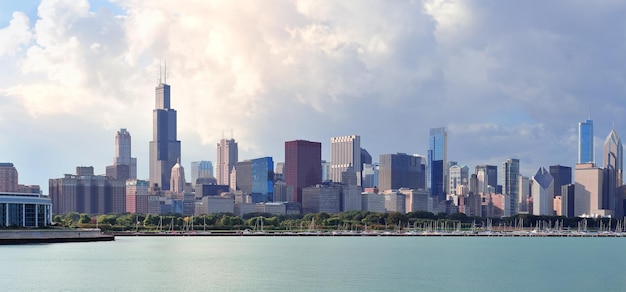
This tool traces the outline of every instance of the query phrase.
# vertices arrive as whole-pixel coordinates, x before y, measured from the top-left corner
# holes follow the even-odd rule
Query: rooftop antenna
[[[167,59],[165,59],[164,70],[164,82],[162,83],[167,84]]]
[[[160,61],[159,68],[159,73],[158,84],[161,84],[162,76],[162,65]]]

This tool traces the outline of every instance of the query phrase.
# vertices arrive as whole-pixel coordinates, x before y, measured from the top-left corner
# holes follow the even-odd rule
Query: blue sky
[[[601,145],[614,124],[618,134],[624,133],[626,107],[626,3],[619,1],[517,1],[430,0],[420,1],[176,1],[103,1],[45,0],[41,1],[0,1],[0,134],[0,161],[13,162],[19,170],[21,184],[40,184],[47,194],[47,180],[73,172],[77,165],[92,165],[99,174],[113,161],[114,134],[121,128],[127,128],[133,139],[133,156],[138,158],[138,176],[148,177],[148,143],[151,139],[154,92],[160,64],[167,58],[169,83],[172,87],[172,105],[178,112],[178,131],[182,146],[182,164],[188,168],[192,160],[214,160],[218,139],[232,135],[239,142],[240,160],[272,156],[275,162],[283,161],[284,141],[300,139],[322,142],[324,159],[329,159],[330,137],[359,134],[363,145],[377,161],[378,155],[397,152],[426,154],[429,128],[445,126],[449,133],[448,159],[473,167],[477,164],[501,165],[507,158],[520,158],[523,175],[532,176],[539,167],[557,164],[573,166],[576,162],[577,124],[589,117],[594,119],[597,157],[601,157]]]

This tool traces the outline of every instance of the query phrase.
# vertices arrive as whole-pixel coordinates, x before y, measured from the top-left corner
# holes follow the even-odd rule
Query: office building
[[[357,176],[357,185],[361,187],[362,172],[360,136],[356,135],[349,135],[351,136],[331,137],[331,181],[336,182],[343,183],[342,178],[342,173],[346,171],[350,167],[352,167]]]
[[[130,213],[145,214],[149,213],[148,209],[149,202],[148,198],[149,194],[149,182],[144,180],[127,180],[125,184],[126,184],[126,198],[125,196],[126,204],[126,212]]]
[[[122,213],[126,212],[126,185],[124,180],[116,180],[106,176],[98,175],[93,175],[93,167],[77,167],[77,175],[66,174],[63,178],[49,179],[49,192],[53,205],[53,214],[63,214],[71,212],[94,214]]]
[[[570,167],[558,165],[553,165],[549,167],[549,171],[552,176],[554,180],[553,192],[555,196],[561,195],[561,190],[562,186],[567,185],[572,183],[572,168]]]
[[[426,169],[422,157],[415,155],[410,155],[403,153],[398,153],[396,154],[384,154],[380,155],[378,173],[379,189],[384,191],[388,190],[404,188],[413,189],[426,189],[426,177],[425,173]]]
[[[230,178],[231,173],[235,165],[238,161],[238,143],[233,139],[221,139],[217,146],[217,158],[216,175],[217,183],[221,185],[231,185]]]
[[[136,179],[137,175],[137,159],[132,157],[131,156],[131,135],[126,129],[122,128],[117,133],[115,137],[115,157],[112,165],[106,167],[106,175],[115,179],[121,180]]]
[[[435,197],[439,201],[446,200],[446,179],[448,174],[447,167],[448,163],[447,154],[447,130],[443,127],[430,129],[428,157],[429,177],[429,186],[431,191],[431,195]]]
[[[574,176],[575,180],[574,199],[574,216],[580,217],[595,216],[602,216],[611,215],[602,205],[602,199],[604,172],[603,169],[597,167],[592,163],[586,163],[582,164],[577,164],[575,168],[575,172]]]
[[[302,188],[316,185],[322,182],[322,174],[321,143],[302,140],[285,141],[285,160],[283,172],[286,185],[290,187],[294,191],[288,201],[302,203]]]
[[[370,188],[377,187],[379,184],[379,166],[378,162],[373,164],[364,164],[363,167],[362,175],[363,179],[362,180],[362,187],[365,188]]]
[[[170,87],[165,80],[160,80],[155,90],[155,108],[153,111],[153,138],[150,143],[149,156],[150,154],[149,167],[149,177],[151,188],[166,190],[170,190],[171,169],[181,158],[181,142],[177,140],[177,111],[171,108],[170,99]]]
[[[363,192],[362,195],[362,210],[365,211],[382,213],[385,212],[385,199],[384,195],[373,192]]]
[[[320,184],[313,186],[304,187],[302,191],[302,207],[303,213],[316,213],[323,212],[331,214],[338,214],[341,210],[341,186],[338,184],[332,183],[334,184]]]
[[[196,179],[203,178],[214,178],[213,171],[213,165],[211,161],[193,161],[195,162],[191,162],[191,184],[194,185],[198,183]]]
[[[251,196],[251,203],[268,202],[273,201],[274,189],[273,164],[273,159],[270,157],[264,157],[255,159],[238,162],[235,166],[231,176],[231,190],[241,191],[243,196]]]
[[[172,168],[171,170],[170,181],[170,192],[173,193],[184,193],[186,184],[185,177],[184,169],[180,163],[181,162],[177,162]]]
[[[518,213],[527,214],[531,212],[529,205],[529,199],[531,192],[531,180],[526,176],[518,175],[518,186],[519,190],[518,195]]]
[[[18,170],[14,167],[13,163],[0,163],[0,192],[18,192]]]
[[[494,191],[497,186],[497,181],[498,177],[497,172],[497,166],[489,165],[477,165],[475,168],[475,172],[477,179],[477,186],[476,190],[469,190],[478,194],[487,194],[491,187]]]
[[[341,188],[341,207],[340,205],[341,212],[353,211],[358,210],[362,210],[362,197],[360,188],[354,184],[350,185],[342,185]]]
[[[540,167],[537,172],[533,178],[532,190],[533,206],[533,215],[537,215],[554,216],[554,208],[553,204],[554,200],[554,187],[553,189],[554,180],[551,174],[544,168]]]
[[[397,190],[385,190],[383,193],[385,200],[385,208],[386,212],[398,212],[404,214],[406,213],[406,195],[402,194]],[[394,224],[398,224],[395,221]]]
[[[620,137],[619,137],[613,128],[606,139],[604,144],[603,161],[604,165],[603,188],[602,205],[603,209],[614,210],[614,217],[621,218],[624,216],[623,207],[623,201],[622,194],[619,190],[623,183],[623,148]]]
[[[401,188],[397,191],[405,196],[405,204],[406,202],[405,210],[407,213],[411,212],[422,211],[433,212],[433,197],[424,189],[413,189]]]
[[[574,203],[575,203],[575,184],[568,184],[561,187],[561,192],[560,190],[561,198],[561,215],[565,217],[574,217],[575,215]]]
[[[456,164],[451,166],[450,167],[448,173],[448,179],[449,183],[448,190],[449,190],[448,195],[457,195],[457,187],[462,186],[469,186],[469,168],[466,166]]]
[[[512,216],[518,213],[519,187],[518,183],[519,181],[520,170],[519,159],[507,159],[503,164],[502,172],[503,178],[503,193],[504,197],[503,206],[503,216],[506,217]]]
[[[594,145],[593,120],[588,119],[584,122],[579,123],[579,128],[578,151],[578,163],[581,164],[591,163],[595,163]]]

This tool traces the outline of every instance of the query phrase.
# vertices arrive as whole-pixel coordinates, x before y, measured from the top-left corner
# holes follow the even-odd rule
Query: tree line
[[[468,216],[462,213],[449,214],[420,211],[406,213],[392,212],[384,213],[364,211],[350,211],[336,214],[320,213],[297,214],[291,215],[274,215],[267,213],[250,213],[240,216],[230,213],[221,213],[196,216],[188,216],[180,214],[155,215],[149,214],[114,214],[96,215],[82,214],[73,212],[61,215],[55,215],[53,219],[54,225],[73,228],[99,228],[105,231],[136,231],[145,232],[193,230],[235,230],[258,229],[261,221],[264,230],[284,231],[325,230],[352,230],[356,231],[373,230],[400,230],[425,228],[466,229],[490,226],[494,228],[531,228],[539,225],[544,226],[560,225],[564,228],[578,228],[585,219],[585,226],[590,229],[596,229],[602,226],[616,226],[617,220],[608,218],[594,219],[571,218],[555,216],[539,216],[524,214],[503,218],[485,218]]]

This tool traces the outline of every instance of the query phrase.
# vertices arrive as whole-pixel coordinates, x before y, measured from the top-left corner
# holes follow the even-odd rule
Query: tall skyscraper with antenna
[[[181,142],[177,140],[177,111],[171,108],[170,99],[170,85],[166,83],[167,71],[165,66],[163,80],[159,77],[158,84],[155,89],[155,108],[153,111],[153,139],[150,143],[150,184],[152,188],[158,187],[162,190],[170,190],[171,169],[181,159]]]

